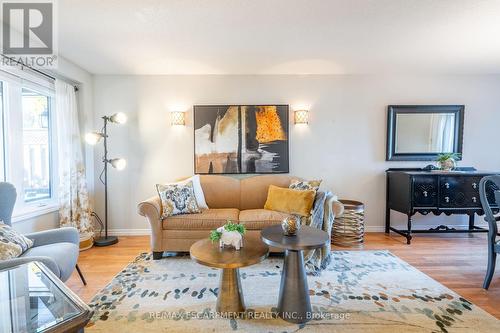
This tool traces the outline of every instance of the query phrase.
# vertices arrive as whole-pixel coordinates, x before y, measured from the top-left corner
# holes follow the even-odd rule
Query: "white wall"
[[[381,230],[384,223],[385,187],[385,168],[423,166],[428,163],[385,162],[386,110],[388,104],[465,104],[464,160],[461,165],[500,171],[500,157],[495,136],[500,124],[500,76],[259,76],[98,76],[94,79],[95,128],[101,125],[99,117],[121,111],[128,114],[130,120],[125,126],[110,125],[109,132],[110,157],[126,157],[129,163],[125,171],[109,170],[110,204],[110,228],[131,233],[150,228],[145,219],[136,213],[137,202],[156,194],[154,184],[193,174],[193,143],[192,104],[264,104],[269,103],[290,104],[292,110],[305,107],[310,110],[310,126],[295,126],[290,122],[290,173],[305,178],[321,178],[325,188],[330,188],[342,198],[350,198],[362,201],[366,204],[368,230]],[[172,110],[187,110],[187,127],[170,127],[168,112]],[[103,188],[96,178],[96,210],[103,215]],[[96,149],[96,176],[100,171],[101,149]],[[464,222],[462,218],[448,217],[448,221]],[[395,214],[397,221],[405,221],[401,215]],[[416,223],[425,223],[420,217]]]
[[[93,126],[93,78],[91,74],[80,67],[67,60],[59,56],[58,63],[58,68],[54,71],[57,75],[61,76],[78,85],[79,89],[77,94],[80,117],[80,127],[83,134]],[[26,219],[13,222],[14,228],[23,233],[27,233],[55,228],[59,227],[59,220],[58,211],[54,211],[49,213]],[[93,176],[94,167],[93,150],[89,147],[85,147],[85,153],[87,177],[89,180],[89,191],[93,194]]]

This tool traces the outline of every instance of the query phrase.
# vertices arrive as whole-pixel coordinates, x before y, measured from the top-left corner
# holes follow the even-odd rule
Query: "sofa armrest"
[[[160,219],[161,215],[161,202],[159,197],[158,196],[154,196],[143,201],[138,204],[138,212],[141,216],[148,217],[153,217],[156,219]]]
[[[137,208],[139,215],[146,217],[151,227],[151,246],[153,251],[162,251],[162,230],[161,207],[161,202],[159,196],[155,196],[139,203]]]
[[[337,200],[337,196],[331,194],[326,198],[325,205],[325,210],[324,214],[325,218],[327,218],[331,215],[331,216],[334,220],[336,217],[340,217],[343,213],[344,211],[344,207],[342,203]]]
[[[76,228],[70,227],[63,227],[61,228],[48,230],[26,234],[25,236],[33,241],[33,246],[36,247],[50,244],[57,243],[65,242],[72,243],[79,246],[79,234]]]
[[[340,202],[335,199],[337,198],[333,198],[331,205],[334,218],[342,216],[344,212],[344,205]]]

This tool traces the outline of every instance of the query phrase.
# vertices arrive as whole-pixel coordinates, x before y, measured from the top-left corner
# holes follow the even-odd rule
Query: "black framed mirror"
[[[453,153],[462,154],[463,137],[464,105],[389,105],[388,109],[386,161],[430,161],[435,160],[438,155],[442,153]]]

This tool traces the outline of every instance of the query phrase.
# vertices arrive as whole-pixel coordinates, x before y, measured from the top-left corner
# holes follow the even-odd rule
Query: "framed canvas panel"
[[[193,109],[194,117],[194,168],[196,174],[258,174],[289,173],[289,105],[195,105]]]

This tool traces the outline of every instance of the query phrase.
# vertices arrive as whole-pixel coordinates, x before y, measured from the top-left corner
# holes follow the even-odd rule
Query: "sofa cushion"
[[[263,175],[259,176],[254,176],[242,179],[241,178],[240,210],[255,209],[263,209],[267,198],[269,186],[274,185],[280,187],[284,187],[288,188],[292,179],[299,179],[288,175]]]
[[[162,225],[164,230],[175,229],[173,230],[191,229],[212,230],[226,224],[229,219],[234,222],[238,222],[239,210],[234,208],[224,208],[222,209],[210,209],[202,210],[201,213],[171,216],[167,218],[163,219]]]
[[[291,216],[289,214],[271,210],[261,209],[250,209],[240,211],[239,218],[239,222],[245,225],[246,229],[251,230],[260,230],[266,227],[271,225],[280,224],[284,218]]]
[[[200,178],[201,186],[203,190],[206,202],[209,208],[240,208],[240,180],[236,178],[218,175],[201,175]]]

